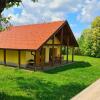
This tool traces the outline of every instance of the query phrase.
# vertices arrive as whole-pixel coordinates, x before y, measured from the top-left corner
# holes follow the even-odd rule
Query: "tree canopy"
[[[86,29],[83,31],[81,36],[78,41],[79,42],[80,50],[80,51],[82,55],[86,55],[96,57],[100,57],[100,16],[98,16],[98,18],[97,16],[91,24],[91,28],[87,29]]]
[[[0,31],[3,31],[5,29],[3,25],[2,26],[2,22],[6,24],[9,22],[10,18],[11,17],[6,17],[8,18],[4,17],[6,18],[2,17],[1,13],[3,12],[5,8],[7,9],[16,5],[19,6],[22,1],[23,0],[0,0]],[[32,0],[33,2],[37,2],[39,0]]]
[[[0,0],[0,13],[2,13],[2,12],[5,8],[9,8],[15,5],[19,6],[19,4],[23,1],[21,0]],[[34,2],[39,1],[37,0],[31,0]]]
[[[20,0],[0,0],[0,13],[2,13],[2,11],[6,8],[7,8],[11,7],[15,5],[20,5],[18,4],[22,1]]]
[[[100,16],[97,16],[93,22],[92,23],[91,27],[94,28],[98,28],[99,27],[100,29]]]

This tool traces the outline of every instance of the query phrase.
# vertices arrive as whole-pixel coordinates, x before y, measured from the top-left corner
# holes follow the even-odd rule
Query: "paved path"
[[[100,79],[98,80],[91,85],[85,89],[80,93],[71,99],[72,100],[100,100]]]

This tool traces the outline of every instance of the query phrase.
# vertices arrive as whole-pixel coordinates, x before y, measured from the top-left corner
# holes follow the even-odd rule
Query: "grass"
[[[9,67],[5,67],[2,65],[0,65],[0,100],[68,100],[81,91],[95,81],[100,78],[100,58],[96,58],[81,56],[75,56],[75,60],[77,60],[77,62],[73,64],[64,66],[59,68],[56,68],[52,70],[43,72],[35,72],[22,69],[15,68]]]

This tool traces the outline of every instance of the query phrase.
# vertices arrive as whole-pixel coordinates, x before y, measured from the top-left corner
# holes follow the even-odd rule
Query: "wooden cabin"
[[[48,23],[36,24],[29,25],[17,26],[11,27],[5,31],[1,32],[0,33],[0,64],[8,65],[12,66],[25,67],[23,68],[27,67],[31,65],[31,69],[33,67],[42,67],[46,65],[54,66],[57,63],[63,64],[62,49],[62,48],[66,48],[66,57],[67,55],[66,63],[68,63],[68,48],[71,47],[73,52],[72,53],[72,62],[74,59],[74,47],[78,47],[78,44],[70,27],[67,21],[57,21],[55,22]]]

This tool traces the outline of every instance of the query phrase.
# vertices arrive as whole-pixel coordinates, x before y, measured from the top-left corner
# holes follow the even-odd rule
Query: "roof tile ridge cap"
[[[66,20],[61,20],[59,21],[55,21],[42,23],[35,23],[31,24],[21,25],[12,26],[9,28],[13,28],[22,27],[26,27],[24,26],[28,27],[26,26],[38,25],[46,24],[59,22],[63,22],[63,23],[68,21]]]

